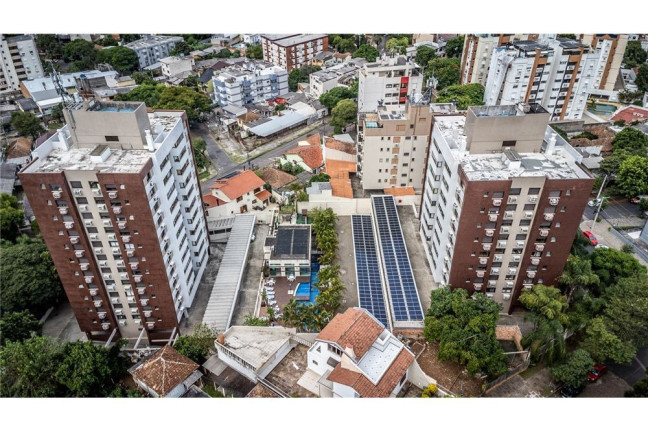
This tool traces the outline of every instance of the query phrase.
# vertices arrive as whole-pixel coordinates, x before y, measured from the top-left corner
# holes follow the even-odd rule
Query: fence
[[[530,363],[530,355],[527,354],[527,357],[525,361],[516,367],[508,371],[494,380],[486,384],[482,393],[482,396],[486,394],[494,388],[499,385],[516,375],[527,369]]]

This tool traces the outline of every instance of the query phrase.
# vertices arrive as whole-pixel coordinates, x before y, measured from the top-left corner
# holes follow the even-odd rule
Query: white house
[[[203,195],[203,204],[207,211],[208,217],[213,218],[223,217],[234,214],[246,213],[253,210],[265,208],[269,201],[271,193],[263,188],[265,182],[252,171],[246,170],[239,174],[230,178],[217,181],[211,188],[211,194]]]
[[[171,56],[160,59],[162,73],[165,77],[169,78],[184,74],[190,73],[193,69],[195,63],[193,57],[189,56],[185,57]]]

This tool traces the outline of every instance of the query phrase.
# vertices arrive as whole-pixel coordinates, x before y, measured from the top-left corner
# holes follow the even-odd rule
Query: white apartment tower
[[[221,107],[231,104],[241,106],[265,101],[289,92],[288,75],[285,69],[266,62],[250,61],[242,64],[225,69],[218,75],[213,77],[214,91],[214,97]]]
[[[371,112],[376,110],[379,105],[391,106],[396,105],[406,105],[407,97],[423,91],[423,75],[418,64],[404,56],[384,56],[376,62],[365,64],[359,74],[358,97],[358,112]]]
[[[40,78],[44,76],[44,72],[33,36],[29,35],[23,35],[6,38],[4,35],[0,34],[0,93],[20,90],[20,82],[24,80]]]
[[[155,111],[148,113],[144,102],[97,102],[93,101],[66,107],[64,111],[66,125],[33,152],[34,160],[19,173],[20,177],[63,285],[80,327],[91,340],[110,341],[120,337],[129,340],[132,344],[165,344],[177,334],[179,322],[193,302],[208,257],[208,238],[197,173],[190,142],[188,123],[184,111]]]

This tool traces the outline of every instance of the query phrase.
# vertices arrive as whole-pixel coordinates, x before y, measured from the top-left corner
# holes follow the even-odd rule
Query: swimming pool
[[[613,105],[601,104],[596,104],[594,108],[591,108],[587,110],[592,113],[597,115],[610,116],[617,110],[617,107]]]
[[[295,292],[295,297],[304,297],[308,296],[308,300],[304,299],[297,300],[298,303],[311,304],[315,304],[316,297],[320,294],[320,290],[316,288],[318,281],[318,274],[320,266],[319,263],[312,263],[311,268],[310,283],[303,282],[299,284]]]
[[[297,297],[302,297],[309,296],[310,292],[310,284],[308,283],[299,283],[299,284],[294,294]]]

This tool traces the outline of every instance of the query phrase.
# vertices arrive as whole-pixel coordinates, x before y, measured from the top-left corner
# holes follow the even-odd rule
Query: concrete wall
[[[286,339],[286,342],[282,345],[280,349],[276,351],[274,355],[262,366],[257,370],[257,375],[261,378],[265,378],[290,351],[291,351],[292,347],[289,342],[289,339]]]
[[[409,366],[408,372],[408,376],[407,380],[414,385],[424,390],[428,385],[433,384],[437,384],[436,380],[428,376],[421,368],[416,360]]]
[[[360,198],[356,199],[349,199],[345,201],[319,202],[299,202],[299,208],[308,210],[317,209],[326,209],[330,208],[339,216],[349,216],[355,214],[371,214],[371,202],[369,198]]]

